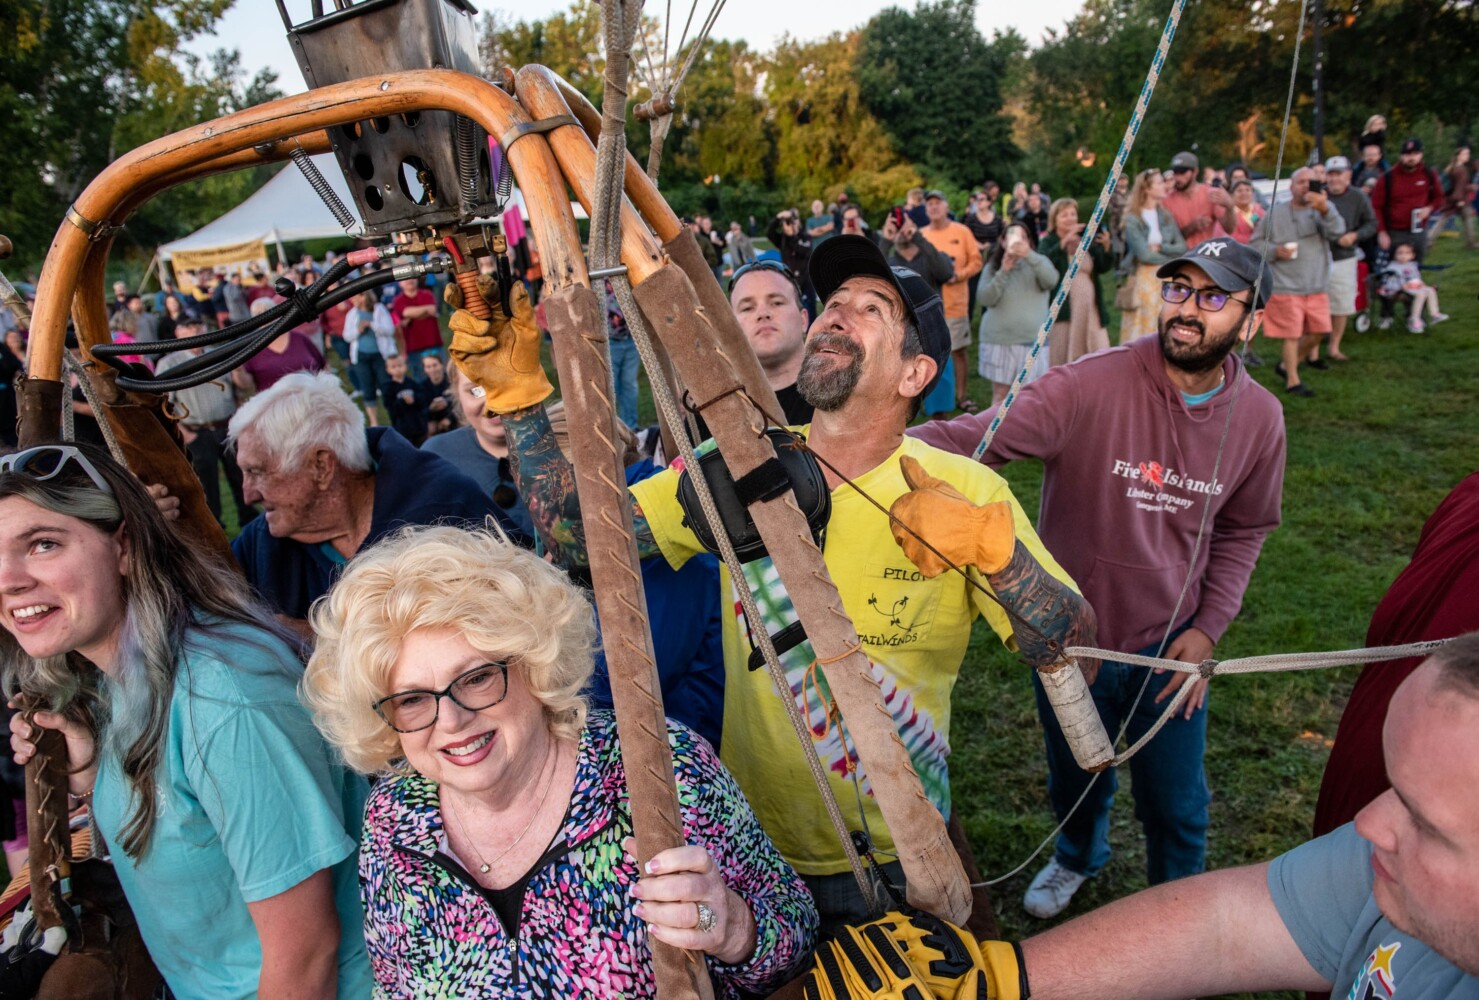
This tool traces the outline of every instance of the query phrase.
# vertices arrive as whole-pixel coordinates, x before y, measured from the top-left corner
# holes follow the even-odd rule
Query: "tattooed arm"
[[[1019,650],[1030,665],[1037,669],[1052,663],[1058,658],[1048,647],[1048,639],[1055,641],[1060,649],[1075,645],[1094,645],[1097,621],[1093,609],[1084,598],[1043,568],[1019,539],[1006,566],[985,576],[986,581],[1010,614]],[[1078,661],[1087,682],[1092,683],[1099,667],[1098,661]]]
[[[502,415],[502,421],[510,447],[510,459],[518,484],[518,489],[545,546],[557,564],[567,568],[589,566],[589,561],[573,466],[559,448],[543,404]],[[634,525],[639,559],[661,554],[639,505],[632,500]]]

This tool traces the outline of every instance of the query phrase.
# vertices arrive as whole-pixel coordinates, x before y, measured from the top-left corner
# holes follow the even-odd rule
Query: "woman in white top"
[[[1136,176],[1125,214],[1126,262],[1130,269],[1129,281],[1134,285],[1134,309],[1122,314],[1120,344],[1157,332],[1157,321],[1160,311],[1160,282],[1154,273],[1160,265],[1183,254],[1186,249],[1186,242],[1173,216],[1163,204],[1167,182],[1157,168],[1142,171]]]
[[[342,336],[349,346],[349,360],[356,373],[355,379],[361,390],[369,425],[378,426],[377,402],[380,384],[387,379],[386,359],[404,354],[404,343],[393,319],[374,291],[367,291],[354,298],[354,307],[345,314]]]

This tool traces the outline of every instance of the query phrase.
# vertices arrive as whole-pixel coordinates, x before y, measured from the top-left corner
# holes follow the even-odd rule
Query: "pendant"
[[[486,863],[481,864],[479,869],[481,873],[486,874],[490,871],[490,865]]]

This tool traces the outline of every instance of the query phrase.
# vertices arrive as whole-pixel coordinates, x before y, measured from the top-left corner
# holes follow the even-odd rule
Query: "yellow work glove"
[[[534,311],[522,282],[515,282],[510,299],[513,317],[509,319],[495,306],[492,320],[481,320],[463,308],[462,290],[454,282],[448,284],[443,297],[455,310],[449,322],[453,337],[449,350],[453,359],[464,375],[484,390],[484,404],[489,412],[501,414],[513,412],[540,403],[553,393],[553,388],[541,364],[541,335],[534,318]],[[496,297],[493,284],[482,276],[478,285],[485,299]]]
[[[1021,1000],[1021,973],[1016,951],[1010,943],[995,941],[977,943],[970,934],[952,924],[926,914],[908,915],[895,911],[869,923],[844,929],[843,934],[819,948],[811,978],[817,995],[826,1000],[977,1000]]]
[[[1015,545],[1015,528],[1010,504],[1004,501],[980,505],[973,503],[950,484],[927,473],[916,459],[906,456],[900,458],[901,471],[911,491],[896,499],[890,508],[892,537],[926,578],[934,578],[950,568],[945,562],[897,522],[902,522],[959,567],[974,566],[985,575],[998,572],[1010,562]]]

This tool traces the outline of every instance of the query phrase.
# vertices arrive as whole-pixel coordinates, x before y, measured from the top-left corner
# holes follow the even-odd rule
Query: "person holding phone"
[[[1110,346],[1107,331],[1108,315],[1098,277],[1115,269],[1115,264],[1107,230],[1100,228],[1073,281],[1051,332],[1049,356],[1049,366],[1058,366]],[[1072,198],[1060,198],[1052,204],[1049,213],[1049,231],[1040,244],[1040,251],[1062,275],[1068,274],[1071,260],[1077,252],[1085,227],[1079,220],[1077,204]]]
[[[992,406],[1000,405],[1017,374],[1027,362],[1031,347],[1048,307],[1049,296],[1059,281],[1059,271],[1046,257],[1036,251],[1036,240],[1031,228],[1021,223],[1012,223],[993,248],[978,283],[978,298],[985,307],[980,324],[979,374],[992,383]],[[1047,371],[1046,352],[1040,352],[1026,381],[1030,382]]]
[[[1318,191],[1312,189],[1313,171],[1306,166],[1295,171],[1289,182],[1291,200],[1274,206],[1258,225],[1249,245],[1269,259],[1273,288],[1265,315],[1264,334],[1282,342],[1282,362],[1275,366],[1275,373],[1285,379],[1285,391],[1293,396],[1310,397],[1315,393],[1301,381],[1298,371],[1299,363],[1332,329],[1329,294],[1330,250],[1346,232],[1345,220],[1331,204],[1322,182]]]

